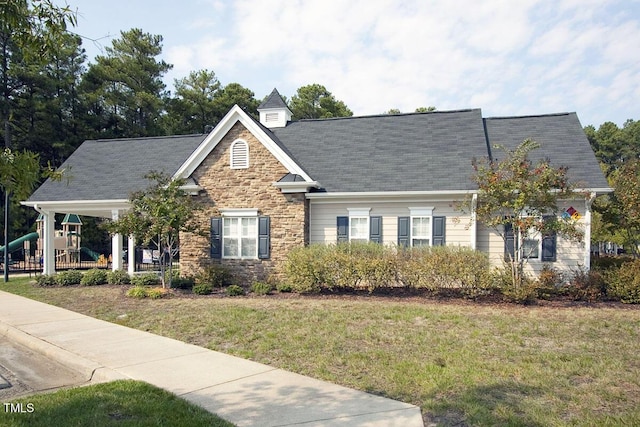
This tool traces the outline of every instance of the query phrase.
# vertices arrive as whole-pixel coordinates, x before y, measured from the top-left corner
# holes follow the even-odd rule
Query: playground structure
[[[61,224],[63,229],[54,230],[54,244],[56,264],[64,268],[97,267],[106,267],[109,259],[81,245],[81,238],[82,222],[77,214],[66,214]],[[10,253],[23,252],[15,258],[23,260],[12,260],[10,264],[11,268],[25,271],[38,270],[42,269],[42,259],[44,243],[43,238],[44,222],[41,214],[36,221],[36,232],[32,232],[10,242],[7,249]],[[81,253],[85,255],[85,259],[90,258],[90,265],[82,261]],[[0,246],[0,255],[3,255],[5,250],[4,246]]]

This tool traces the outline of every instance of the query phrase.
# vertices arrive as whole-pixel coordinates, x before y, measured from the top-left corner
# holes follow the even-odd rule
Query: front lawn
[[[640,336],[640,311],[638,307],[618,304],[531,306],[440,302],[421,298],[399,298],[368,296],[281,296],[227,298],[221,297],[179,297],[155,300],[126,298],[126,287],[103,286],[89,287],[37,288],[20,279],[14,279],[0,288],[106,320],[155,333],[420,406],[427,422],[449,425],[640,425],[640,356],[637,349]]]
[[[28,426],[32,427],[69,426],[128,426],[135,427],[145,426],[154,427],[159,425],[170,426],[186,426],[229,427],[233,425],[199,407],[189,403],[168,392],[143,382],[126,380],[100,384],[19,398],[3,404],[0,426]]]

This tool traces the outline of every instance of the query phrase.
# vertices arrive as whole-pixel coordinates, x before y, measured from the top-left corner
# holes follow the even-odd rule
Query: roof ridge
[[[296,120],[296,122],[330,121],[333,120],[361,119],[366,118],[375,118],[396,117],[401,116],[424,115],[428,115],[457,113],[479,111],[482,109],[478,108],[467,108],[469,109],[445,110],[439,110],[424,112],[416,112],[406,113],[392,114],[384,113],[367,115],[355,116],[336,117],[326,118],[308,119],[304,119]]]
[[[85,141],[87,142],[99,142],[122,141],[144,140],[161,139],[169,139],[176,138],[191,137],[204,136],[208,134],[194,134],[172,135],[158,136],[136,137],[125,137],[91,139]]]
[[[486,120],[492,120],[513,119],[531,118],[544,117],[548,117],[567,116],[573,114],[577,114],[574,112],[560,112],[556,113],[536,114],[523,115],[515,116],[496,116],[483,118]]]

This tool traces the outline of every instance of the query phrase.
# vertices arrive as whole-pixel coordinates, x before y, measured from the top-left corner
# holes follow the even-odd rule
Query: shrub
[[[560,294],[563,283],[563,275],[555,268],[545,264],[539,274],[535,284],[535,289],[536,297],[542,299],[550,299]]]
[[[169,295],[167,290],[163,288],[154,287],[152,288],[146,288],[145,291],[146,297],[150,298],[151,299],[159,299],[163,298],[168,295]]]
[[[105,284],[107,283],[107,274],[106,270],[96,269],[89,270],[82,276],[80,284],[86,286],[93,286]]]
[[[257,295],[266,295],[272,292],[273,288],[271,284],[264,282],[254,282],[251,287],[251,292],[255,293]]]
[[[190,277],[177,277],[172,279],[171,286],[173,288],[181,289],[185,289],[189,290],[193,288],[195,282],[194,278]]]
[[[226,285],[230,284],[231,278],[231,274],[227,268],[219,264],[210,264],[203,268],[198,273],[195,278],[195,284],[210,284],[215,287],[222,287]]]
[[[240,296],[245,294],[245,293],[244,289],[240,286],[236,285],[230,285],[230,286],[226,288],[225,292],[227,296]]]
[[[278,282],[276,285],[276,289],[278,292],[285,293],[289,293],[293,291],[293,286],[288,282]]]
[[[61,272],[56,275],[56,283],[61,286],[66,286],[79,285],[81,282],[83,276],[81,272],[76,270],[70,270]]]
[[[192,291],[194,294],[201,295],[207,295],[212,293],[213,291],[213,285],[210,283],[197,283],[192,287]]]
[[[55,286],[58,285],[55,275],[43,275],[45,274],[36,277],[36,283],[38,286],[45,287]]]
[[[593,302],[599,300],[606,293],[606,289],[602,274],[596,271],[592,270],[587,271],[582,269],[577,269],[573,271],[569,284],[564,287],[565,293],[575,300]]]
[[[156,273],[151,272],[147,272],[139,275],[134,275],[131,279],[131,284],[138,286],[155,286],[160,284],[160,279]]]
[[[325,260],[329,251],[329,247],[323,244],[316,244],[305,247],[297,247],[292,249],[288,254],[284,264],[284,272],[293,291],[301,293],[316,293],[320,291],[325,282],[325,275],[329,267],[326,265]]]
[[[640,259],[635,261],[627,262],[618,267],[605,272],[606,292],[608,296],[618,299],[623,303],[636,304],[640,304]]]
[[[107,271],[107,283],[113,285],[120,285],[129,284],[131,281],[129,274],[123,270],[117,270],[113,271]]]
[[[512,271],[511,266],[506,263],[502,268],[496,268],[492,274],[494,286],[501,292],[505,300],[521,304],[528,304],[534,302],[537,297],[537,284],[531,277],[525,274],[522,279],[522,283],[518,286],[514,286],[512,276]]]
[[[129,289],[128,290],[126,294],[128,297],[137,298],[145,298],[147,295],[145,287],[141,286],[134,286]]]

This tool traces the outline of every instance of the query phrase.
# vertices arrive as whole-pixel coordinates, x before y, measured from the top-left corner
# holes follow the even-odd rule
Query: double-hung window
[[[257,217],[223,217],[223,258],[257,258],[258,237],[257,222]]]
[[[538,231],[531,229],[516,234],[510,223],[505,226],[505,259],[509,260],[509,254],[513,259],[517,259],[521,255],[516,254],[516,249],[521,241],[521,253],[523,258],[533,260],[537,260],[545,262],[552,262],[556,261],[557,253],[557,237],[556,233],[552,231],[541,235]],[[545,216],[543,220],[548,221],[553,217]]]
[[[411,216],[411,246],[430,246],[431,242],[431,216]]]
[[[370,216],[371,208],[347,208],[349,216],[337,216],[337,242],[370,242],[382,243],[382,216]]]
[[[258,216],[258,209],[221,209],[222,217],[211,218],[211,257],[229,259],[268,259],[270,255],[270,218],[266,216]]]
[[[446,223],[446,217],[442,216],[433,216],[433,207],[409,207],[410,216],[404,216],[398,217],[398,245],[406,247],[411,246],[438,246],[445,245]]]

